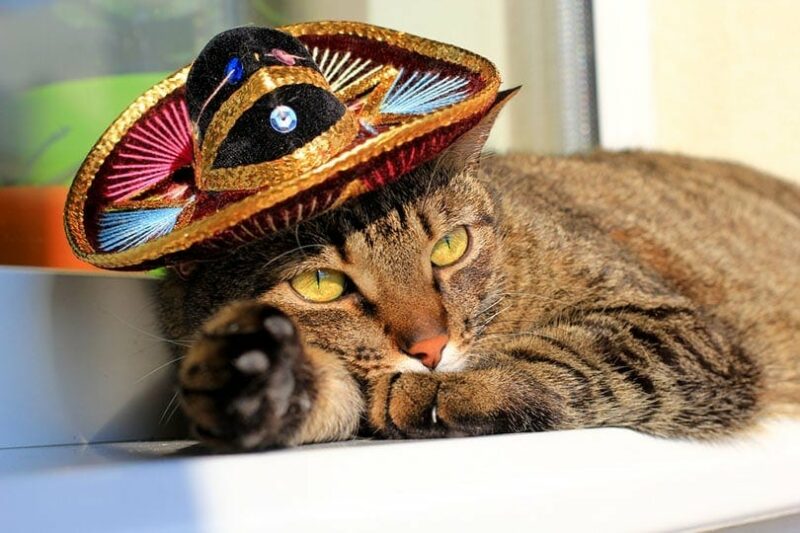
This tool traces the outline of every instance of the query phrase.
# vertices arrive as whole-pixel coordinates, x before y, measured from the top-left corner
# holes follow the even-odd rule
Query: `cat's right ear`
[[[476,125],[461,136],[439,156],[439,165],[456,172],[460,172],[479,165],[481,153],[488,138],[492,128],[500,112],[507,102],[520,90],[521,86],[498,92],[494,102],[489,110]]]

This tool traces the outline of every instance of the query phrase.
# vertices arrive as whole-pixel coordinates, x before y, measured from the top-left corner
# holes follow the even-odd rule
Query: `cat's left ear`
[[[439,158],[439,164],[458,172],[477,166],[480,161],[481,153],[488,138],[492,128],[500,112],[507,102],[520,90],[521,86],[498,92],[494,102],[489,110],[476,125],[466,132],[445,150]]]

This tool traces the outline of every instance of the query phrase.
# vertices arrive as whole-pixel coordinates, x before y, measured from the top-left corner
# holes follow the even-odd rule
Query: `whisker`
[[[284,252],[274,257],[265,263],[262,267],[266,267],[284,257],[288,255],[307,248],[317,248],[324,247],[327,245],[321,244],[306,244]]]
[[[534,330],[519,331],[515,331],[492,333],[485,336],[485,338],[502,337],[517,337],[536,336],[538,331],[542,331],[539,329],[532,329]]]
[[[169,361],[158,366],[154,369],[150,371],[135,381],[134,384],[137,384],[145,379],[154,373],[168,366],[185,358],[185,354],[184,356],[178,357]]]
[[[159,425],[165,423],[165,419],[167,413],[174,404],[179,405],[179,402],[176,403],[176,401],[179,393],[176,389],[176,392],[172,396],[170,400],[167,405],[163,411],[159,421]],[[168,422],[169,419],[166,420]]]
[[[509,306],[504,307],[499,310],[493,314],[488,318],[479,326],[477,327],[484,328],[496,317],[505,311],[506,311],[514,306],[513,305],[509,305]]]
[[[166,419],[165,424],[168,424],[180,407],[180,402],[176,401],[173,407],[171,412],[169,414]],[[177,392],[175,396],[177,399]]]
[[[311,231],[307,229],[304,230],[304,234],[308,239],[313,240],[317,239],[324,242],[302,245],[300,238],[301,225],[298,223],[295,227],[294,236],[297,247],[289,251],[289,253],[301,251],[304,259],[308,259],[308,254],[306,254],[304,250],[308,248],[324,248],[331,245],[328,243],[326,237],[319,233]]]
[[[506,297],[504,296],[500,296],[497,300],[478,312],[477,315],[478,316],[485,313],[498,305],[504,301]]]
[[[520,292],[506,292],[502,294],[505,296],[521,297],[537,299],[545,301],[549,301],[561,303],[572,303],[571,301],[562,299],[555,298],[547,296],[530,293]]]
[[[147,331],[134,325],[130,322],[125,320],[109,310],[104,311],[121,323],[133,330],[138,332],[150,338],[178,346],[183,347],[188,347],[192,345],[188,342],[184,342],[180,339],[168,339],[166,338]]]

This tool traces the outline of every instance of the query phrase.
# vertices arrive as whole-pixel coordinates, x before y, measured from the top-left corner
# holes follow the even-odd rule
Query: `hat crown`
[[[300,174],[328,160],[353,140],[357,129],[345,106],[331,91],[327,81],[302,42],[284,32],[267,28],[243,27],[221,33],[208,43],[190,69],[186,84],[186,97],[194,131],[196,184],[199,189],[208,191],[251,190],[274,185],[284,177]],[[338,129],[333,127],[344,120]]]
[[[254,27],[239,27],[222,32],[211,39],[201,51],[191,65],[186,82],[186,100],[190,118],[195,125],[201,139],[211,118],[223,102],[245,83],[254,73],[265,67],[289,65],[317,69],[316,65],[304,44],[296,38],[284,32],[272,28]],[[230,77],[226,83],[221,83],[227,76],[229,67],[235,59],[241,68],[241,75]]]

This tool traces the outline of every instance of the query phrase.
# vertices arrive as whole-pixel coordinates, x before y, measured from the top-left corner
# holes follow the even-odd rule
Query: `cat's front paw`
[[[491,434],[509,431],[506,407],[489,389],[466,376],[456,374],[416,373],[399,373],[388,377],[375,388],[370,415],[372,424],[382,434],[391,438],[427,438],[450,437]]]
[[[182,403],[197,436],[209,446],[219,449],[252,449],[283,445],[289,442],[310,409],[313,398],[313,379],[296,330],[289,318],[277,309],[255,302],[230,305],[204,325],[200,337],[190,349],[180,368],[179,378]]]
[[[452,373],[400,373],[384,377],[371,390],[370,423],[383,435],[393,438],[423,438],[483,435],[501,433],[548,430],[564,426],[563,400],[553,391],[526,374],[503,367]]]

